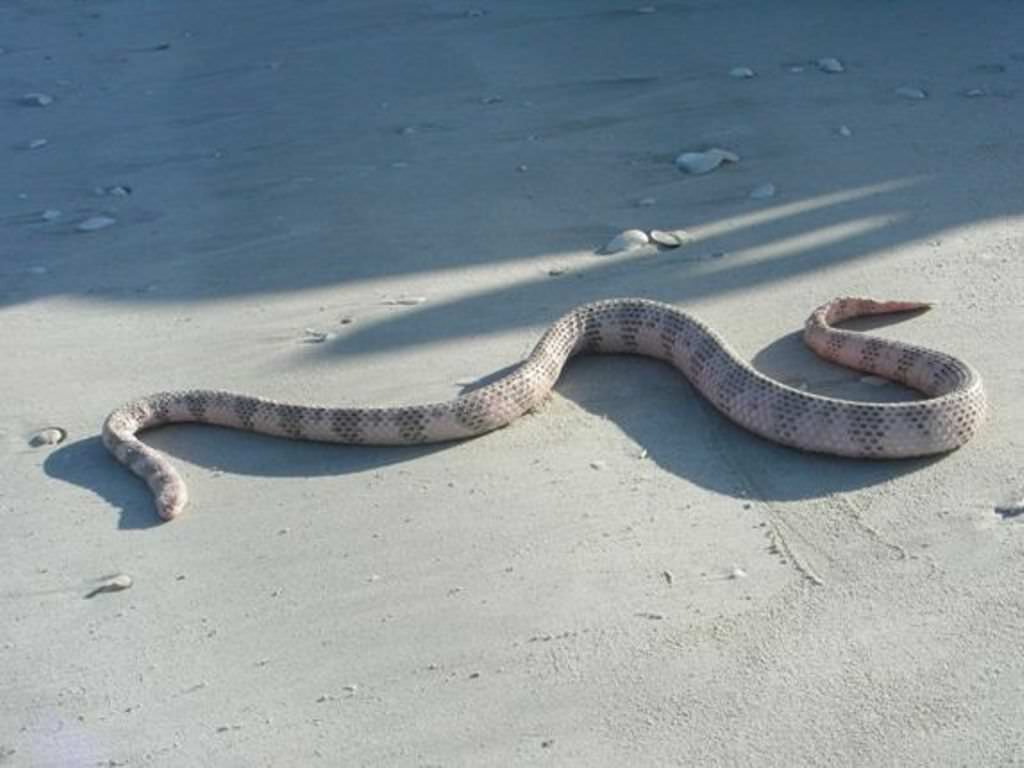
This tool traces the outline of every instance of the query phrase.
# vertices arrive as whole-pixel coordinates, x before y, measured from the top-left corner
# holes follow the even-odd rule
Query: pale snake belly
[[[182,512],[188,500],[187,486],[166,457],[137,439],[137,432],[169,423],[200,422],[296,439],[362,445],[399,445],[433,443],[473,437],[504,426],[543,402],[569,359],[579,353],[620,353],[650,356],[670,363],[725,416],[743,427],[774,442],[804,450],[844,456],[883,459],[920,456],[950,451],[970,440],[986,417],[987,404],[980,376],[970,365],[948,354],[892,340],[833,328],[829,324],[858,316],[925,309],[930,305],[918,302],[882,302],[861,298],[838,298],[816,309],[805,324],[804,340],[821,357],[857,370],[899,382],[923,393],[926,399],[893,403],[869,403],[819,396],[765,377],[737,355],[722,337],[695,316],[665,303],[633,298],[598,301],[577,307],[551,325],[525,360],[505,377],[445,402],[401,407],[329,407],[289,404],[253,396],[203,389],[158,393],[135,399],[112,412],[104,423],[102,441],[114,456],[150,485],[160,517],[171,520]]]

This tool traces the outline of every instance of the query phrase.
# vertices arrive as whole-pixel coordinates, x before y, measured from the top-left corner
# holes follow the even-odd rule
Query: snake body
[[[582,353],[623,353],[650,356],[670,363],[725,416],[743,427],[774,442],[804,450],[844,456],[884,459],[919,456],[950,451],[970,440],[986,417],[987,404],[980,376],[970,365],[948,354],[892,340],[833,328],[830,324],[858,316],[925,309],[930,305],[918,302],[883,302],[862,298],[839,298],[818,307],[805,323],[804,340],[820,357],[864,372],[900,382],[926,395],[924,400],[880,404],[837,399],[809,393],[766,377],[738,356],[723,338],[693,315],[665,303],[631,298],[597,301],[574,308],[549,327],[524,362],[507,375],[487,385],[447,401],[402,407],[329,407],[289,404],[254,396],[204,389],[158,393],[135,399],[111,412],[103,427],[102,440],[114,457],[147,482],[154,494],[158,514],[168,521],[181,513],[188,501],[187,486],[166,457],[137,439],[137,432],[169,423],[201,422],[296,439],[351,444],[394,445],[431,443],[470,438],[506,425],[544,401],[570,357]]]

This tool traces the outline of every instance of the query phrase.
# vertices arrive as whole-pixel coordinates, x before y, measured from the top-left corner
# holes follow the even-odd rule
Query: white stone
[[[755,77],[756,73],[750,67],[733,67],[729,72],[729,75],[734,78],[741,79],[749,79]]]
[[[845,67],[839,59],[832,57],[825,57],[817,60],[816,64],[821,71],[832,74],[845,72]]]
[[[740,159],[738,155],[730,151],[718,148],[713,148],[702,152],[684,152],[677,156],[674,161],[677,168],[686,173],[693,175],[701,175],[711,172],[725,162],[736,163]]]
[[[76,229],[81,232],[91,232],[104,229],[116,223],[115,219],[111,217],[101,215],[90,217],[84,220],[77,225]]]
[[[907,86],[903,86],[896,89],[895,94],[902,98],[912,100],[922,100],[927,98],[927,94],[923,89]]]
[[[42,107],[48,106],[54,102],[53,96],[43,93],[33,92],[24,94],[20,99],[20,103],[25,106]]]
[[[630,229],[620,233],[610,240],[602,250],[603,254],[613,254],[641,247],[649,243],[649,236],[644,232],[637,229]]]

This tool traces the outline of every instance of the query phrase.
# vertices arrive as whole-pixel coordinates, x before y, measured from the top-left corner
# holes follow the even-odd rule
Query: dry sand
[[[49,2],[22,0],[0,5],[0,233],[0,565],[0,766],[560,765],[955,766],[1024,765],[1024,519],[1011,516],[1021,497],[1024,149],[1024,9],[1012,1],[860,3],[584,2]],[[108,410],[139,393],[190,386],[224,387],[299,401],[396,404],[441,398],[520,359],[547,323],[577,302],[635,294],[682,304],[704,316],[767,373],[827,394],[887,400],[907,395],[814,360],[795,333],[813,305],[843,292],[939,301],[938,310],[881,331],[967,357],[985,376],[993,419],[968,447],[938,460],[870,463],[811,456],[765,443],[724,422],[668,367],[635,358],[575,362],[544,410],[483,439],[436,449],[369,449],[302,444],[202,427],[169,428],[146,437],[181,467],[195,499],[182,519],[159,525],[146,487],[106,455],[96,435]],[[631,228],[687,229],[693,238],[679,250],[595,255],[616,232]],[[693,178],[672,167],[677,153],[715,146],[738,152],[741,161]],[[69,432],[63,445],[30,448],[30,435],[51,424]],[[85,597],[115,573],[132,576],[132,588]],[[813,64],[836,56],[846,71],[828,75]],[[31,92],[53,97],[46,107],[21,102]],[[749,192],[770,182],[777,194],[752,200]],[[925,100],[900,97],[897,88],[923,88]]]

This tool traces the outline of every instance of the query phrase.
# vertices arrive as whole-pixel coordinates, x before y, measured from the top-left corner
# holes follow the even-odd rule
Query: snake
[[[707,323],[674,305],[643,298],[606,299],[577,306],[550,325],[525,359],[508,373],[487,384],[441,402],[395,407],[333,407],[286,403],[252,395],[207,389],[161,392],[134,399],[111,412],[103,425],[102,442],[115,458],[149,485],[159,516],[168,521],[182,514],[189,500],[186,483],[165,455],[139,440],[139,432],[171,423],[198,422],[293,439],[359,445],[412,445],[468,439],[505,426],[546,401],[568,360],[581,353],[638,354],[669,362],[724,416],[751,432],[776,443],[805,451],[867,459],[895,459],[946,453],[963,445],[975,435],[987,416],[988,406],[980,375],[971,365],[945,352],[832,326],[855,317],[929,309],[932,303],[845,297],[833,299],[814,310],[804,325],[803,340],[820,358],[906,386],[924,395],[919,399],[878,403],[828,397],[794,387],[764,375],[748,363]]]

